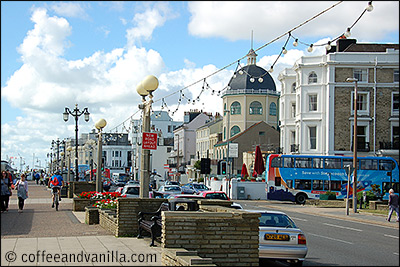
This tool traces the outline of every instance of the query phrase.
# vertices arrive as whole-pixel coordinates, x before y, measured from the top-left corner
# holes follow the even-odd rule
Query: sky
[[[154,93],[153,111],[161,110],[162,103],[166,103],[172,117],[175,121],[183,121],[183,113],[192,109],[222,113],[222,98],[210,92],[219,91],[226,87],[236,68],[246,66],[245,56],[252,47],[258,53],[257,65],[268,70],[281,52],[290,31],[292,36],[299,39],[299,45],[294,48],[292,37],[286,45],[287,53],[278,59],[271,74],[279,92],[280,84],[277,78],[281,70],[292,67],[296,60],[303,56],[321,55],[325,53],[324,45],[318,46],[310,53],[306,44],[323,44],[343,34],[358,18],[367,6],[368,1],[281,1],[245,1],[195,2],[173,1],[168,2],[102,1],[1,1],[1,160],[10,160],[14,168],[42,167],[47,164],[52,141],[75,137],[75,120],[71,115],[68,122],[64,122],[62,114],[66,106],[73,110],[76,103],[81,112],[86,106],[90,113],[90,121],[86,123],[82,115],[79,119],[79,134],[90,132],[99,119],[104,118],[107,122],[104,132],[126,132],[125,128],[129,129],[130,118],[140,119],[138,105],[142,101],[136,90],[137,85],[148,75],[153,75],[159,79],[158,89]],[[362,43],[399,43],[399,1],[373,1],[373,10],[364,14],[351,30],[351,37]],[[205,90],[195,104],[184,99],[176,112],[171,114],[178,106],[180,91],[188,98],[195,100],[202,90],[204,78],[211,89]],[[306,23],[310,18],[331,7],[332,8]]]

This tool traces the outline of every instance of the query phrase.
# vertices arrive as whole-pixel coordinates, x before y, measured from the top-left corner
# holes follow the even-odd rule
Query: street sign
[[[143,133],[142,142],[142,149],[146,149],[155,150],[157,149],[157,133],[151,133],[145,132]]]
[[[229,143],[228,146],[228,153],[229,157],[232,157],[237,158],[238,156],[238,143]]]

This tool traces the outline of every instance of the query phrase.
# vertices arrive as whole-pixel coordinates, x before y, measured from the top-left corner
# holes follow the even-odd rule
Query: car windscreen
[[[227,195],[223,193],[208,193],[210,194],[206,194],[205,198],[210,199],[217,199],[228,200]]]
[[[165,187],[164,190],[167,191],[180,191],[181,190],[180,187],[174,186],[168,186],[170,187]]]
[[[128,194],[139,195],[139,187],[128,187],[125,193]]]
[[[193,184],[194,188],[202,190],[209,190],[209,188],[203,184]]]
[[[260,226],[269,227],[273,227],[292,228],[297,228],[295,224],[287,215],[283,214],[266,213],[262,213],[260,219],[259,227]]]

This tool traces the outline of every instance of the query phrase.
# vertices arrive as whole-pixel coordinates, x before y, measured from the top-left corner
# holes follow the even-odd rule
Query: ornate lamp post
[[[354,82],[355,84],[354,97],[354,104],[353,102],[354,110],[354,119],[353,140],[353,165],[354,169],[353,174],[353,210],[355,214],[357,211],[357,146],[357,95],[357,85],[358,79],[354,78],[348,78],[347,77],[346,82]]]
[[[78,104],[75,104],[75,109],[71,112],[69,108],[67,107],[66,106],[65,111],[63,114],[63,118],[65,122],[67,122],[70,114],[72,116],[75,118],[75,167],[75,180],[77,181],[79,180],[78,171],[79,173],[78,162],[78,120],[81,115],[84,114],[85,121],[88,122],[89,120],[89,116],[90,114],[87,107],[82,110],[84,111],[80,111],[78,108]]]
[[[106,125],[107,124],[106,120],[102,119],[100,119],[100,120],[96,122],[95,126],[98,130],[98,151],[97,160],[96,179],[96,190],[97,192],[101,192],[103,191],[102,174],[101,170],[102,156],[102,130]]]
[[[152,92],[158,88],[159,83],[157,78],[152,75],[148,75],[136,88],[138,94],[142,96],[142,104],[139,104],[139,109],[142,109],[143,111],[142,134],[150,131],[150,114],[151,106],[153,102],[152,98],[153,98]],[[139,198],[149,198],[150,171],[150,150],[142,148],[141,165],[140,183],[140,187]],[[146,96],[149,95],[150,100],[146,102]]]

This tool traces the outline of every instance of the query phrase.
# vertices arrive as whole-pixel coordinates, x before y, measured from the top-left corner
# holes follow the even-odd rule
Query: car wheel
[[[299,193],[301,194],[297,194],[295,198],[296,203],[299,204],[305,204],[306,200],[306,198],[307,198],[305,194]]]

